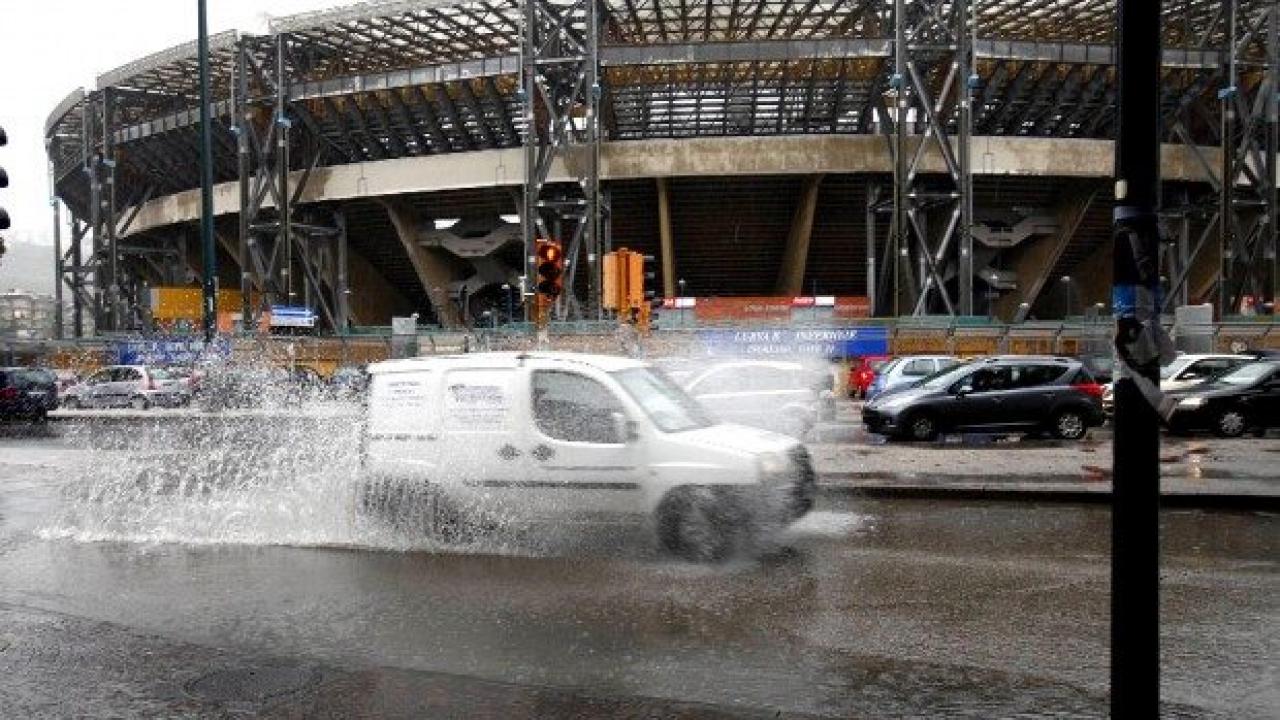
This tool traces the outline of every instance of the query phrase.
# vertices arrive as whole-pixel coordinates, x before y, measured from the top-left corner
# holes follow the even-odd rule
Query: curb
[[[978,500],[989,501],[1076,504],[1111,504],[1112,492],[1109,485],[1070,487],[1057,486],[1041,487],[1010,487],[1007,481],[998,486],[977,484],[960,485],[872,483],[849,483],[818,475],[817,491],[831,497],[858,497],[879,499],[951,500],[955,501]],[[1213,492],[1185,492],[1165,490],[1161,494],[1161,507],[1261,512],[1280,512],[1280,495]]]

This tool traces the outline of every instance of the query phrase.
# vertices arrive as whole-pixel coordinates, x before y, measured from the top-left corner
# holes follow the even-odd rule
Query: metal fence
[[[624,339],[615,325],[607,323],[551,323],[545,342],[539,343],[533,330],[527,323],[459,330],[421,328],[416,336],[398,337],[386,329],[366,328],[357,333],[332,337],[278,336],[232,339],[223,351],[239,357],[259,357],[273,363],[308,365],[325,374],[343,365],[358,365],[399,356],[448,354],[494,350],[548,349],[617,354],[624,352]],[[1000,354],[1107,355],[1111,353],[1111,322],[1094,320],[1074,322],[1031,322],[1014,325],[961,323],[927,319],[871,320],[842,328],[884,328],[884,354],[949,354],[967,356]],[[0,364],[34,363],[63,368],[86,370],[119,361],[121,345],[139,340],[132,336],[107,336],[75,341],[0,340]],[[1280,323],[1262,319],[1179,326],[1169,323],[1168,329],[1179,349],[1190,352],[1280,349]],[[666,327],[639,339],[645,356],[696,355],[711,353],[709,335],[726,332],[724,327]],[[832,359],[847,359],[847,353],[835,352]]]

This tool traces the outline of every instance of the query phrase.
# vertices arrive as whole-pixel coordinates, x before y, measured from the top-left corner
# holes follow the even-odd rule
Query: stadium
[[[571,263],[557,320],[602,318],[600,257],[621,246],[650,255],[656,296],[707,299],[830,298],[862,315],[985,317],[1003,322],[1092,315],[1105,309],[1110,290],[1113,137],[1115,130],[1115,3],[1110,0],[601,0],[382,0],[271,20],[268,34],[223,33],[210,38],[218,284],[252,312],[268,305],[308,308],[322,331],[342,333],[409,315],[446,327],[520,319],[534,238],[560,238]],[[1168,305],[1211,302],[1220,316],[1272,310],[1276,286],[1278,8],[1267,0],[1165,1],[1162,95],[1163,258]],[[50,113],[45,132],[58,213],[69,214],[69,236],[59,237],[61,273],[76,307],[75,331],[137,331],[155,316],[154,289],[200,286],[200,139],[196,44],[191,42],[100,74],[95,87],[75,90]]]

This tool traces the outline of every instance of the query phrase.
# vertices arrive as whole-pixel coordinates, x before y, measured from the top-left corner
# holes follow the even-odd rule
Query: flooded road
[[[774,716],[875,717],[1061,717],[1106,715],[1109,516],[1103,506],[823,498],[814,512],[754,556],[705,567],[661,556],[643,527],[600,525],[550,528],[528,541],[433,552],[412,539],[363,530],[324,483],[341,474],[341,452],[326,460],[330,469],[279,493],[268,487],[231,499],[218,486],[191,489],[178,513],[119,513],[141,494],[107,498],[117,516],[89,518],[71,500],[91,478],[109,476],[128,458],[54,439],[0,440],[0,705],[28,714],[336,714],[542,716],[620,714],[692,717]],[[1185,511],[1164,513],[1164,695],[1170,717],[1272,717],[1280,702],[1280,520],[1273,515]]]

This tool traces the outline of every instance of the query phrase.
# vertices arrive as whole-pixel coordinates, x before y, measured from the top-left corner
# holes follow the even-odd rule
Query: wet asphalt
[[[771,542],[720,565],[693,565],[662,556],[642,526],[589,525],[536,528],[459,547],[440,547],[364,525],[341,495],[348,454],[337,430],[314,440],[273,439],[269,449],[236,447],[122,449],[73,437],[0,437],[0,703],[6,717],[124,716],[681,717],[1073,717],[1106,715],[1109,518],[1105,506],[824,496],[814,512]],[[1163,512],[1163,696],[1168,717],[1271,718],[1280,704],[1280,519],[1270,513],[1178,510]]]

